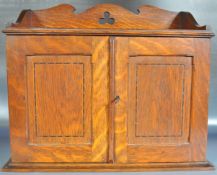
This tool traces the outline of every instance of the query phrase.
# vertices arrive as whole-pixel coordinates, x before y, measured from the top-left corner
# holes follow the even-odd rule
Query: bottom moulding
[[[99,163],[84,163],[86,164],[78,163],[16,163],[12,162],[9,160],[2,169],[1,171],[8,172],[135,172],[156,171],[172,171],[193,170],[215,170],[214,166],[210,163],[208,161],[204,162],[198,162],[176,163],[161,163],[129,164],[123,164]]]

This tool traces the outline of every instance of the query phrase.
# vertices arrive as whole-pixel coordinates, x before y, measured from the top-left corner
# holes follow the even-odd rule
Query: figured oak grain
[[[162,9],[149,5],[145,5],[138,7],[136,13],[117,5],[113,4],[98,4],[80,13],[76,13],[76,8],[69,4],[61,4],[47,9],[37,10],[23,10],[19,16],[15,24],[12,24],[11,27],[44,28],[54,28],[59,29],[63,28],[76,29],[127,29],[144,29],[148,30],[161,29],[182,29],[201,30],[205,30],[208,28],[205,26],[199,26],[193,16],[188,12],[182,12],[178,13]],[[186,22],[188,23],[186,26]]]
[[[29,136],[31,144],[85,144],[91,144],[91,116],[92,118],[91,110],[92,106],[87,104],[91,101],[91,69],[90,56],[77,56],[46,55],[42,56],[27,56],[27,74],[29,110]]]
[[[191,96],[192,70],[192,57],[170,56],[138,56],[134,57],[129,57],[129,64],[129,103],[128,129],[129,143],[132,144],[158,145],[167,144],[180,144],[189,143],[188,139],[189,135],[190,108]]]
[[[57,36],[37,37],[9,37],[7,40],[8,44],[16,46],[12,53],[8,55],[8,61],[9,65],[8,69],[10,96],[13,94],[13,98],[19,103],[15,104],[12,100],[9,105],[11,110],[11,135],[12,161],[15,162],[107,162],[108,154],[108,99],[103,97],[109,97],[109,90],[107,86],[109,81],[108,71],[108,37],[72,37],[62,38]],[[36,137],[34,133],[35,124],[34,115],[34,90],[33,85],[34,75],[32,66],[34,62],[39,63],[43,62],[62,63],[83,63],[86,67],[83,74],[86,80],[81,89],[80,77],[76,82],[79,89],[76,95],[85,88],[85,104],[84,106],[86,115],[84,117],[84,137]],[[56,132],[55,134],[64,133],[72,131],[75,132],[77,128],[72,128],[68,131],[64,124],[68,121],[63,121],[61,125],[57,124],[55,118],[58,112],[54,115],[46,114],[46,118],[40,117],[44,120],[50,119],[46,129],[40,128],[43,133],[49,134],[49,128]],[[62,70],[53,79],[46,82],[50,85],[56,82],[61,82],[62,87],[71,80],[67,80],[67,72],[71,72],[74,67],[66,71]],[[64,89],[58,88],[54,91],[50,90],[48,94],[53,95],[60,100],[66,98]],[[69,102],[64,101],[64,105],[75,105],[77,99],[73,98],[73,102],[69,100]],[[52,71],[49,66],[49,76],[53,76],[54,72],[61,68],[59,67]],[[73,112],[69,112],[64,116],[69,120]],[[38,104],[42,108],[47,106],[43,99],[43,103]],[[66,109],[74,109],[66,106],[62,108],[58,108],[59,111]],[[65,75],[61,79],[57,79],[61,72]],[[43,68],[38,74],[46,75]],[[53,110],[45,108],[47,111],[54,114]],[[49,98],[47,94],[39,98]],[[54,93],[61,89],[61,93]],[[15,120],[19,115],[19,121]],[[36,47],[30,47],[31,44]],[[97,149],[102,147],[101,151]],[[63,48],[59,47],[64,44]],[[18,89],[13,88],[15,85]],[[51,104],[54,102],[52,99]],[[29,88],[27,92],[28,85]]]
[[[35,64],[35,83],[36,106],[39,109],[36,109],[37,117],[37,135],[40,137],[82,137],[84,134],[84,116],[88,115],[84,111],[84,88],[85,84],[83,75],[84,67],[82,63],[45,63],[40,64]],[[65,76],[65,79],[63,80],[62,76]],[[86,102],[89,100],[85,100],[85,104]],[[50,123],[50,125],[46,124]]]
[[[174,137],[182,135],[183,101],[183,96],[184,90],[183,86],[184,78],[184,65],[170,65],[164,64],[154,65],[146,65],[140,64],[142,65],[136,65],[136,101],[136,111],[135,118],[136,122],[135,125],[136,129],[135,134],[136,137]],[[156,76],[157,73],[160,76]]]
[[[114,4],[99,4],[80,13],[76,13],[74,6],[62,4],[47,9],[37,10],[23,10],[15,23],[12,24],[3,31],[7,34],[6,41],[9,107],[10,119],[10,133],[11,159],[4,167],[4,171],[52,171],[142,171],[165,170],[209,170],[214,167],[206,160],[208,104],[210,65],[210,38],[215,35],[205,26],[200,26],[189,12],[173,12],[146,5],[139,7],[136,13]]]
[[[182,49],[175,51],[176,45],[170,45],[170,50],[164,49],[169,45],[161,45],[161,43],[168,42],[167,38],[158,39],[152,38],[128,38],[128,42],[124,39],[120,37],[116,39],[118,43],[123,43],[116,51],[117,55],[121,53],[116,59],[116,70],[120,70],[116,74],[116,88],[124,87],[125,93],[122,98],[122,103],[116,106],[116,118],[121,123],[117,123],[119,127],[122,126],[122,137],[118,137],[118,131],[116,135],[116,143],[118,143],[116,150],[116,157],[119,157],[119,149],[126,151],[120,156],[125,158],[118,160],[127,163],[163,162],[180,162],[189,161],[193,160],[190,156],[192,151],[191,140],[189,140],[189,135],[191,128],[190,122],[191,98],[192,71],[193,61],[193,56],[188,56],[189,51],[194,49],[184,43],[188,42],[183,39],[179,44]],[[147,71],[136,79],[136,65],[140,67],[140,71]],[[137,122],[141,124],[138,126],[135,119],[139,112],[142,118],[146,117],[146,121],[141,120]],[[144,39],[148,43],[152,43],[154,47],[149,49],[145,48],[144,42],[140,42]],[[175,65],[183,65],[182,71],[174,71]],[[143,136],[145,131],[146,131],[154,135]],[[136,91],[142,92],[138,97],[138,99],[136,97]],[[158,99],[152,100],[153,95],[158,95]],[[168,65],[167,69],[162,70],[164,65]],[[179,121],[171,124],[174,118]],[[159,65],[158,69],[153,68],[154,65]],[[147,65],[152,65],[152,67],[147,70]],[[135,85],[139,83],[143,83],[140,87]],[[128,52],[124,51],[124,48],[129,48]],[[150,92],[146,92],[146,88],[148,88]],[[166,138],[159,134],[165,134]],[[183,95],[183,88],[185,89],[184,96]],[[136,134],[142,135],[138,138]],[[170,99],[167,104],[166,99]],[[169,109],[176,107],[168,112]],[[123,114],[120,116],[119,111]],[[119,63],[120,57],[122,61]],[[182,81],[178,81],[180,77]],[[174,129],[172,133],[170,129]],[[155,50],[158,53],[155,55]],[[183,79],[185,80],[183,85]],[[142,99],[138,102],[137,100]],[[163,120],[158,120],[159,118]]]

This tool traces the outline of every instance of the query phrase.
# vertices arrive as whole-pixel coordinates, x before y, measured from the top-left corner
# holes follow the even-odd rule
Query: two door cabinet
[[[191,14],[186,12],[171,12],[150,6],[143,6],[138,9],[138,13],[131,12],[125,8],[112,4],[100,4],[81,13],[74,13],[75,8],[70,5],[64,4],[44,10],[26,10],[22,11],[16,23],[12,24],[3,31],[7,34],[6,41],[9,103],[10,121],[11,158],[2,170],[7,171],[134,171],[182,169],[212,169],[212,165],[206,160],[207,128],[210,56],[210,39],[214,34],[204,26],[199,26]]]

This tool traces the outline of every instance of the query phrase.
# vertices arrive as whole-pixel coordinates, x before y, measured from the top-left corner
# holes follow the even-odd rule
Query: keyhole
[[[111,25],[115,23],[115,19],[114,18],[110,18],[110,13],[108,12],[104,12],[104,17],[99,19],[99,23],[102,24],[107,24],[105,23],[111,24]]]
[[[116,103],[115,104],[119,102],[120,101],[120,97],[118,96],[116,96],[112,101],[112,103]]]

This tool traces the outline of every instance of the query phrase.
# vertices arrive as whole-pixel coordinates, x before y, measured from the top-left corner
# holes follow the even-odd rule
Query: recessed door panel
[[[136,66],[136,99],[135,134],[136,137],[179,137],[182,133],[182,117],[183,111],[182,107],[183,101],[183,96],[182,92],[184,88],[183,86],[184,74],[184,65],[154,65],[156,64],[150,65],[142,64]]]
[[[91,111],[92,106],[91,99],[91,86],[92,82],[91,63],[91,56],[29,56],[27,59],[28,80],[29,100],[30,106],[29,110],[30,122],[30,135],[30,144],[91,144],[91,120],[92,116]]]
[[[137,56],[135,57],[130,57],[129,60],[129,91],[128,126],[129,144],[144,144],[148,145],[153,144],[157,145],[168,144],[188,143],[190,110],[189,105],[190,105],[191,83],[191,71],[192,57],[168,56]]]
[[[85,84],[89,84],[84,81],[84,68],[86,68],[83,63],[65,63],[64,61],[61,63],[50,63],[46,64],[46,60],[44,64],[35,64],[35,87],[36,104],[35,108],[37,117],[37,123],[36,134],[40,137],[81,137],[85,134],[84,127],[84,116],[86,116],[85,110],[85,106],[84,102],[86,102],[88,98],[84,99],[86,94],[90,96],[87,91],[85,94],[84,90]],[[53,126],[47,124],[52,122]],[[88,81],[90,82],[91,78],[90,76]],[[88,86],[85,90],[90,88]],[[87,57],[86,59],[91,59]],[[54,116],[52,118],[49,116]]]

